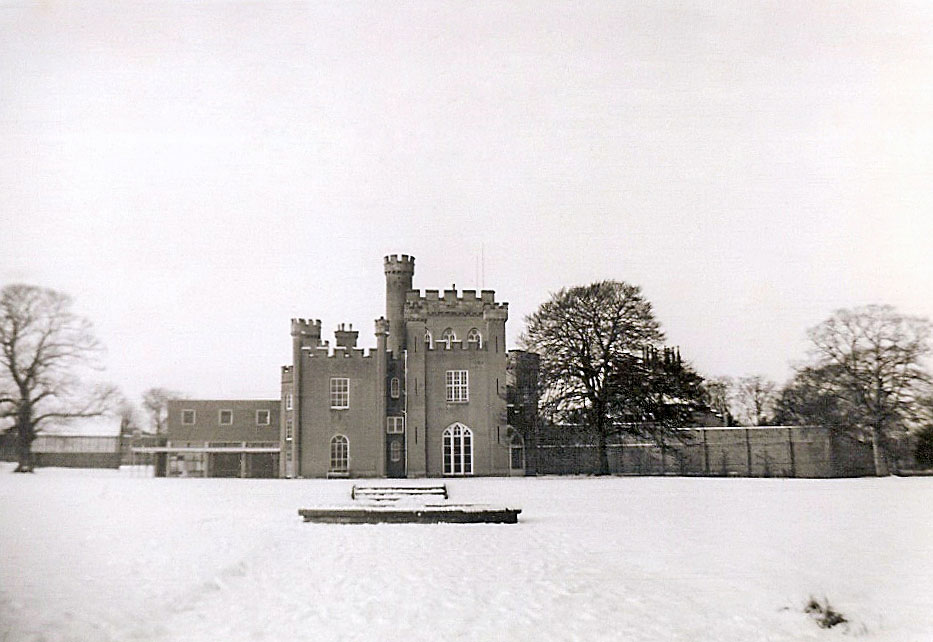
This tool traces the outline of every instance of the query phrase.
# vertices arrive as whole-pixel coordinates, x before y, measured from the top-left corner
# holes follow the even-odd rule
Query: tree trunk
[[[882,441],[882,432],[878,426],[873,426],[871,431],[872,439],[872,446],[875,474],[877,476],[886,476],[889,474],[887,466]]]
[[[16,447],[17,453],[18,464],[13,472],[24,473],[33,472],[33,455],[31,451],[31,443],[28,439],[23,439],[22,435],[18,435]]]
[[[34,464],[34,460],[31,447],[34,436],[31,425],[24,411],[20,411],[18,418],[17,416],[16,443],[16,447],[18,464],[14,472],[24,473],[33,472]]]
[[[609,475],[610,471],[607,447],[607,436],[605,431],[600,427],[598,434],[598,440],[597,444],[598,452],[598,466],[597,475]]]

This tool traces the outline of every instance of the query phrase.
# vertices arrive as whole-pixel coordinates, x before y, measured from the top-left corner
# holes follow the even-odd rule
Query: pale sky
[[[106,376],[134,400],[148,386],[170,387],[203,398],[278,397],[279,367],[290,360],[289,318],[321,318],[328,336],[341,321],[361,329],[361,345],[373,346],[372,320],[384,314],[383,256],[392,252],[416,255],[416,288],[476,288],[479,280],[510,305],[509,337],[514,348],[525,317],[558,288],[611,278],[641,285],[671,343],[706,376],[762,374],[783,382],[806,355],[806,330],[842,307],[888,302],[904,313],[933,317],[933,2],[489,2],[21,2],[0,0],[0,280],[53,287],[71,294],[109,349]]]

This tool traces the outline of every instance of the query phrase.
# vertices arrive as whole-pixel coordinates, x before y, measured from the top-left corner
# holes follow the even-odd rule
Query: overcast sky
[[[195,397],[278,397],[279,366],[290,361],[289,317],[322,318],[328,335],[339,322],[352,322],[371,347],[373,320],[384,313],[383,255],[402,252],[416,255],[415,288],[491,288],[510,305],[509,338],[515,348],[525,317],[558,288],[613,278],[642,286],[670,340],[706,376],[761,373],[782,382],[806,355],[805,331],[840,307],[889,302],[905,313],[933,317],[933,3],[928,2],[517,2],[20,2],[0,2],[0,280],[49,286],[70,293],[108,347],[108,377],[133,398],[151,385],[177,389]]]

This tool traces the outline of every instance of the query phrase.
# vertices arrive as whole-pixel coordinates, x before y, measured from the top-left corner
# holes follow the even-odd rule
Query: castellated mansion
[[[347,325],[336,326],[333,343],[323,338],[321,320],[291,319],[292,363],[281,368],[281,397],[277,400],[174,400],[169,403],[168,440],[156,459],[156,474],[169,476],[310,477],[387,477],[392,478],[524,474],[525,456],[521,432],[509,424],[507,400],[516,380],[527,381],[536,368],[536,355],[516,350],[506,352],[507,303],[496,302],[494,291],[412,290],[415,258],[406,254],[384,257],[386,289],[385,315],[374,321],[375,348],[367,351],[357,347],[358,331]]]

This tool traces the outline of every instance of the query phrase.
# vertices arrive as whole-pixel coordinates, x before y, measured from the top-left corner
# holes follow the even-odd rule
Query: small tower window
[[[391,398],[396,399],[400,398],[400,381],[397,377],[393,377],[390,382],[390,394]]]
[[[430,347],[432,343],[433,338],[430,331],[426,329],[424,339],[424,343]]]
[[[442,334],[441,339],[442,342],[446,343],[448,348],[451,346],[451,342],[457,340],[456,334],[454,332],[451,328],[446,328]]]
[[[477,328],[472,328],[469,332],[467,338],[468,343],[475,343],[477,347],[482,347],[482,337],[480,333]]]

